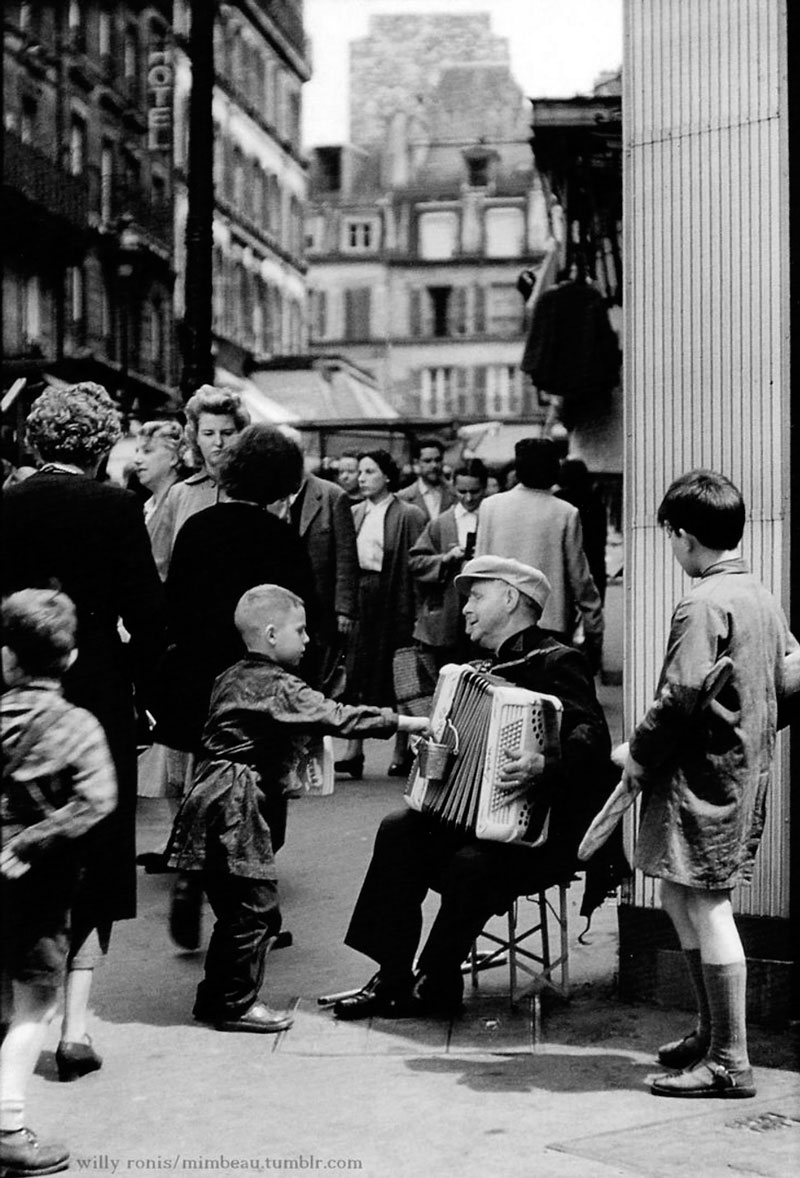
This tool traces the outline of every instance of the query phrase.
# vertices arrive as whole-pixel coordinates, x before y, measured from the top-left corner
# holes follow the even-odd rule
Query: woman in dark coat
[[[359,562],[358,619],[348,653],[347,674],[349,701],[397,708],[393,674],[394,653],[400,648],[413,646],[413,631],[415,620],[415,591],[408,558],[409,551],[424,529],[427,521],[424,513],[418,507],[402,502],[394,493],[399,483],[399,471],[390,454],[384,450],[375,450],[359,455],[359,487],[364,499],[353,508]],[[343,760],[336,763],[337,770],[357,779],[363,774],[362,741],[350,741]],[[388,770],[391,776],[405,775],[409,768],[405,734],[396,739],[394,758]]]
[[[220,485],[227,498],[187,518],[176,539],[166,583],[170,652],[167,690],[158,735],[167,745],[193,753],[198,747],[215,678],[244,655],[244,647],[232,619],[241,594],[257,584],[274,583],[293,591],[305,601],[312,635],[317,611],[310,563],[302,541],[289,525],[265,510],[267,505],[296,491],[302,478],[302,456],[297,444],[273,426],[259,424],[246,427],[232,442],[220,471]]]
[[[27,423],[27,439],[44,464],[34,475],[4,492],[5,557],[2,575],[2,592],[57,583],[76,605],[78,620],[78,658],[63,682],[68,700],[94,713],[105,730],[118,778],[118,808],[81,839],[82,880],[72,913],[72,944],[59,1058],[64,1079],[101,1066],[86,1036],[86,1016],[93,969],[99,947],[106,950],[112,922],[136,915],[135,847],[136,749],[133,684],[141,708],[152,707],[153,687],[164,650],[164,615],[161,584],[154,563],[140,504],[132,493],[109,483],[95,482],[96,470],[120,436],[119,414],[104,388],[87,382],[59,390],[49,388],[35,401]],[[118,632],[119,619],[131,638],[126,645]]]
[[[170,647],[165,675],[165,704],[156,737],[167,746],[187,753],[187,781],[200,741],[215,678],[244,655],[245,649],[233,622],[235,607],[245,590],[264,583],[277,584],[296,593],[305,601],[310,634],[313,638],[317,610],[310,561],[300,536],[285,522],[265,510],[266,506],[299,490],[304,462],[298,444],[270,425],[248,425],[231,443],[219,466],[220,501],[188,517],[180,529],[172,553],[166,585]],[[193,873],[182,873],[176,878],[170,912],[170,933],[178,945],[191,951],[200,944],[202,891]]]

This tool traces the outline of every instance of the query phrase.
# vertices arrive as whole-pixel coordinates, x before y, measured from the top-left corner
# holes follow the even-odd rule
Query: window
[[[101,56],[107,56],[111,54],[112,50],[112,22],[111,13],[102,10],[98,15],[98,49]]]
[[[73,114],[70,130],[70,173],[75,176],[82,175],[86,166],[86,122],[80,117]]]
[[[30,275],[25,283],[24,290],[23,315],[23,334],[27,342],[31,343],[39,338],[41,329],[41,295],[38,275]]]
[[[70,0],[68,7],[68,27],[71,46],[74,50],[81,51],[85,50],[85,33],[82,7],[78,0]]]
[[[434,337],[446,337],[450,335],[448,313],[448,309],[452,288],[448,286],[427,287],[427,292],[430,300],[432,313],[432,333]]]
[[[109,141],[104,141],[101,148],[100,185],[100,214],[103,222],[110,222],[112,215],[114,153],[113,144]]]
[[[327,291],[313,290],[309,291],[310,313],[310,330],[313,340],[323,340],[327,333]]]
[[[84,317],[84,276],[81,267],[74,266],[68,268],[67,275],[68,291],[67,289],[68,305],[70,318],[75,325],[82,325]]]
[[[375,221],[350,219],[344,222],[344,239],[343,248],[348,251],[367,251],[375,248],[377,235]]]
[[[486,255],[492,257],[520,257],[524,250],[524,233],[525,227],[523,210],[519,208],[493,208],[486,211]]]
[[[138,36],[136,30],[129,28],[125,32],[123,44],[123,71],[128,98],[135,100],[138,96],[139,66],[139,51]]]
[[[495,284],[489,287],[488,330],[490,334],[511,337],[521,335],[523,331],[524,305],[522,297],[514,284]]]
[[[354,288],[345,290],[344,295],[345,324],[344,337],[349,340],[358,340],[370,338],[371,288],[366,288]]]
[[[22,102],[20,121],[20,137],[22,142],[28,144],[34,143],[36,138],[37,108],[37,104],[33,98],[25,97]]]
[[[453,257],[457,251],[458,219],[456,212],[432,212],[423,214],[420,218],[420,256],[425,259],[441,259]]]
[[[450,415],[452,391],[452,380],[453,370],[448,367],[424,368],[421,373],[420,406],[422,416],[441,417]]]
[[[491,365],[486,368],[486,413],[506,416],[519,408],[516,404],[517,382],[517,371],[515,365]]]
[[[489,161],[487,156],[481,156],[477,158],[471,158],[467,160],[468,172],[468,182],[471,187],[487,187],[489,179],[489,170],[488,165]]]

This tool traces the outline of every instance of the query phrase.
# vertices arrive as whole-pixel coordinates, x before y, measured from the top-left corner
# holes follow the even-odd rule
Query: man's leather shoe
[[[404,756],[402,760],[392,762],[389,767],[387,773],[388,777],[408,777],[411,771],[414,759],[410,752]]]
[[[274,1011],[258,1001],[248,1012],[237,1019],[224,1020],[216,1024],[218,1030],[229,1032],[243,1032],[269,1034],[282,1032],[288,1030],[293,1024],[293,1016],[287,1012]]]
[[[412,1003],[411,990],[412,982],[410,977],[407,986],[403,987],[387,983],[378,972],[360,991],[333,1004],[333,1013],[338,1019],[351,1021],[374,1017],[392,1018],[408,1016],[403,1011]]]
[[[463,977],[459,974],[452,984],[442,985],[426,975],[420,973],[415,980],[411,997],[416,1012],[419,1017],[455,1017],[461,1013],[463,1006]]]
[[[70,1154],[62,1144],[39,1142],[35,1134],[26,1127],[19,1130],[0,1132],[0,1171],[8,1178],[16,1176],[33,1176],[53,1174],[68,1169]]]

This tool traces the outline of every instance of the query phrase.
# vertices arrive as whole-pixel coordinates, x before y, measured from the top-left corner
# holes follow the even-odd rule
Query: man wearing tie
[[[463,604],[455,587],[455,578],[474,551],[479,508],[486,492],[488,473],[480,459],[471,459],[457,468],[454,475],[456,503],[430,522],[409,553],[409,566],[417,584],[419,599],[414,637],[424,654],[430,654],[437,671],[448,662],[462,662],[471,657],[461,608]]]

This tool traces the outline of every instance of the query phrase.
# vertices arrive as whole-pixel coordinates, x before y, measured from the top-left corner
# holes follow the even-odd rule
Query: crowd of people
[[[509,799],[534,789],[549,809],[549,835],[522,852],[439,826],[429,815],[406,809],[383,820],[345,941],[379,966],[365,987],[334,1005],[339,1019],[452,1015],[462,1006],[461,963],[486,920],[524,894],[571,878],[581,836],[618,777],[594,683],[602,657],[605,515],[583,463],[560,460],[554,442],[530,437],[517,444],[512,478],[490,494],[491,471],[475,458],[445,469],[446,446],[436,436],[417,440],[405,484],[393,455],[383,448],[344,453],[314,474],[307,470],[299,437],[288,429],[252,423],[236,393],[204,385],[185,406],[186,423],[151,421],[140,428],[134,467],[139,494],[96,476],[121,432],[116,408],[104,388],[87,382],[41,394],[27,419],[27,437],[40,466],[5,494],[6,558],[3,569],[3,957],[13,989],[0,1056],[0,1162],[9,1174],[52,1173],[67,1166],[66,1148],[41,1143],[24,1124],[25,1092],[47,1027],[64,993],[57,1061],[60,1079],[74,1080],[103,1065],[86,1029],[93,970],[109,950],[114,922],[135,916],[137,742],[150,741],[146,793],[171,798],[177,815],[167,848],[149,866],[176,872],[170,928],[178,944],[196,949],[203,891],[216,917],[193,1015],[225,1032],[275,1033],[291,1027],[291,1016],[261,1001],[266,951],[281,933],[275,857],[286,836],[286,800],[301,790],[312,741],[335,734],[348,742],[335,771],[356,780],[364,775],[364,738],[394,738],[388,775],[407,778],[414,763],[408,737],[427,733],[432,690],[443,665],[467,662],[507,683],[559,697],[562,709],[558,756],[508,749],[497,787]],[[781,699],[799,656],[782,612],[735,555],[745,521],[741,495],[722,475],[698,471],[671,486],[658,513],[679,563],[699,584],[678,607],[655,703],[633,735],[623,779],[650,789],[636,865],[664,882],[664,903],[677,929],[698,998],[699,1022],[685,1038],[659,1052],[670,1072],[652,1086],[659,1096],[750,1096],[755,1090],[745,1047],[743,957],[730,906],[730,889],[751,875]],[[734,668],[729,684],[707,709],[701,696],[704,677],[723,654]],[[441,895],[440,910],[418,959],[422,902],[431,887]]]

